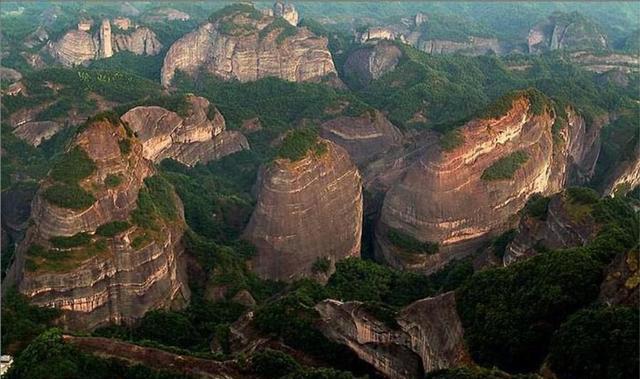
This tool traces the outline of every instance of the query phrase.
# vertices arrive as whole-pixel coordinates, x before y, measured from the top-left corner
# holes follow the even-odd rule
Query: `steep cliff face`
[[[31,121],[23,123],[14,129],[14,134],[28,143],[36,147],[46,140],[50,138],[62,129],[62,125],[53,121]]]
[[[68,67],[84,64],[92,60],[111,57],[116,51],[128,51],[140,55],[157,55],[163,47],[154,32],[145,27],[140,27],[129,33],[112,33],[110,20],[104,20],[93,36],[90,31],[80,30],[69,30],[59,41],[48,41],[45,49],[56,61]]]
[[[562,49],[573,50],[607,48],[607,41],[604,34],[595,23],[577,12],[567,13],[556,12],[546,20],[536,25],[530,30],[527,42],[530,53],[537,53],[545,51]]]
[[[201,25],[198,29],[186,35],[174,43],[166,54],[161,74],[161,81],[164,86],[169,86],[176,72],[180,70],[192,76],[201,70],[226,79],[237,79],[241,81],[250,81],[265,77],[272,76],[291,81],[317,81],[329,74],[336,73],[326,38],[316,36],[305,28],[297,28],[288,24],[283,25],[277,19],[254,11],[237,11]]]
[[[321,317],[320,329],[327,338],[347,346],[363,360],[369,363],[388,377],[394,379],[423,378],[426,373],[471,362],[469,355],[464,346],[462,325],[456,312],[455,297],[452,291],[442,295],[417,301],[399,311],[393,323],[381,321],[369,312],[365,304],[358,302],[342,302],[335,300],[326,300],[315,306]]]
[[[625,305],[634,307],[638,307],[640,300],[640,287],[639,252],[637,248],[629,251],[623,254],[618,254],[614,260],[607,269],[605,278],[602,283],[599,298],[600,301],[609,305]]]
[[[638,55],[617,53],[603,54],[605,55],[597,54],[597,55],[587,51],[580,51],[569,54],[569,59],[573,62],[583,67],[587,70],[599,73],[609,72],[613,70],[626,74],[640,71],[640,58]]]
[[[424,51],[431,54],[448,54],[456,52],[471,55],[483,55],[492,52],[498,54],[502,53],[504,50],[498,40],[494,38],[486,38],[470,36],[467,41],[456,41],[431,39],[419,40],[415,46],[420,50]]]
[[[557,249],[583,246],[593,238],[599,229],[598,223],[588,214],[583,214],[579,211],[586,208],[580,204],[576,204],[565,194],[554,195],[549,202],[546,214],[541,217],[525,215],[520,222],[517,234],[513,241],[507,246],[503,260],[504,266],[537,254],[539,248]]]
[[[320,134],[323,138],[329,139],[347,150],[351,158],[359,167],[384,154],[393,148],[397,148],[401,145],[402,135],[398,129],[379,111],[375,110],[359,117],[342,116],[328,121],[321,125]]]
[[[398,47],[393,44],[386,41],[382,41],[372,46],[366,46],[356,50],[350,54],[345,63],[344,68],[345,75],[355,81],[360,85],[365,85],[385,74],[385,73],[393,70],[397,65],[402,55],[402,53]]]
[[[552,128],[556,117],[547,105],[535,115],[527,96],[520,96],[514,100],[508,112],[494,119],[470,121],[459,130],[460,144],[446,151],[438,144],[429,145],[415,162],[410,165],[399,182],[393,185],[385,197],[376,233],[376,255],[396,267],[425,271],[436,270],[453,258],[473,252],[483,240],[513,224],[513,215],[522,208],[530,195],[534,193],[548,194],[558,192],[577,169],[572,166],[593,167],[584,161],[595,146],[588,146],[583,120],[575,115],[569,115],[569,122],[554,135]],[[439,244],[439,249],[433,248],[435,243]]]
[[[625,194],[640,185],[640,157],[637,153],[634,159],[621,161],[607,177],[602,187],[604,195],[612,195]]]
[[[106,120],[94,122],[76,136],[68,155],[77,158],[63,170],[54,168],[49,176],[42,184],[32,204],[32,223],[25,238],[18,248],[16,258],[5,283],[13,284],[36,305],[59,308],[64,311],[60,322],[68,329],[85,330],[109,323],[129,323],[151,309],[183,305],[190,298],[181,257],[183,250],[180,242],[184,228],[184,218],[180,201],[169,185],[163,186],[160,180],[145,182],[154,172],[151,162],[143,158],[141,144],[129,135],[123,125],[115,125]],[[66,170],[84,171],[84,175],[75,182]],[[160,203],[156,196],[165,196]]]
[[[137,135],[143,146],[143,154],[146,159],[158,162],[166,158],[172,158],[188,166],[192,166],[199,162],[207,162],[244,149],[248,149],[249,145],[245,137],[239,132],[225,130],[225,120],[216,108],[211,105],[209,101],[201,97],[188,96],[186,100],[189,107],[185,119],[176,113],[157,106],[142,106],[131,109],[121,117]]]
[[[345,150],[329,141],[321,140],[326,147],[324,154],[309,151],[303,159],[293,162],[287,159],[278,159],[261,170],[257,185],[259,190],[255,209],[245,232],[245,237],[257,247],[257,254],[252,263],[253,270],[263,277],[273,279],[289,280],[299,277],[313,274],[312,267],[318,258],[328,258],[332,265],[339,259],[359,254],[362,223],[362,192],[360,175]]]

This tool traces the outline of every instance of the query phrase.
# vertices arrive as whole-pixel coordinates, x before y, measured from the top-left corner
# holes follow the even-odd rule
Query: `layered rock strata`
[[[484,240],[514,224],[512,216],[522,208],[530,195],[535,193],[550,194],[561,190],[570,177],[579,177],[578,172],[592,172],[598,149],[597,127],[594,132],[586,132],[584,121],[574,113],[569,112],[567,125],[556,132],[551,131],[556,116],[549,107],[538,114],[532,113],[527,96],[521,96],[514,101],[506,113],[494,119],[472,120],[459,130],[460,144],[446,151],[438,144],[432,144],[407,168],[400,181],[394,184],[386,195],[376,231],[376,256],[396,267],[429,272],[437,270],[453,258],[472,253]],[[513,159],[515,154],[526,157],[508,177],[491,180],[483,177],[484,172],[501,161]],[[421,243],[436,243],[440,246],[436,253],[432,248],[429,253],[413,251],[398,243],[398,234]],[[395,242],[390,241],[390,234],[395,234]]]
[[[320,130],[321,137],[328,139],[343,147],[348,151],[351,158],[356,165],[361,166],[386,153],[391,149],[399,147],[402,141],[402,133],[379,111],[375,110],[358,117],[342,116],[328,121],[322,124]]]
[[[527,42],[528,48],[530,53],[538,53],[550,50],[566,49],[571,50],[581,50],[603,49],[607,47],[607,41],[603,32],[599,29],[595,23],[576,12],[568,14],[566,13],[556,12],[546,20],[534,26],[529,32]]]
[[[245,237],[257,247],[257,253],[252,262],[252,269],[262,277],[271,279],[288,280],[313,274],[312,266],[318,259],[328,258],[332,267],[337,260],[359,254],[362,223],[362,185],[360,176],[345,150],[329,141],[321,140],[326,147],[324,154],[309,151],[303,159],[293,162],[287,159],[278,159],[261,170],[257,183],[258,193],[256,206],[245,232]]]
[[[188,96],[187,100],[189,108],[184,118],[173,112],[158,106],[142,106],[134,108],[123,115],[121,119],[136,133],[143,146],[143,154],[146,159],[158,162],[166,158],[171,158],[191,167],[199,162],[205,163],[250,147],[246,139],[240,132],[226,130],[225,120],[218,110],[202,97]]]
[[[239,11],[222,17],[212,22],[205,23],[197,29],[181,38],[171,46],[165,57],[160,79],[164,86],[169,86],[178,70],[193,76],[202,71],[209,73],[224,79],[235,79],[244,82],[272,76],[291,81],[318,81],[327,75],[336,73],[326,38],[316,36],[305,28],[286,29],[274,24],[275,18],[256,12],[256,14]]]
[[[189,298],[189,291],[181,258],[183,251],[181,240],[185,225],[180,200],[171,189],[164,201],[173,203],[176,214],[170,217],[146,212],[143,222],[133,216],[139,204],[138,197],[141,191],[149,193],[144,180],[154,173],[152,163],[143,157],[141,144],[128,135],[123,125],[114,125],[107,121],[96,121],[77,135],[71,148],[83,150],[95,166],[90,175],[80,180],[77,186],[95,200],[87,207],[69,208],[51,200],[52,196],[59,198],[64,194],[50,195],[47,191],[57,185],[52,176],[43,182],[32,204],[31,223],[25,238],[17,249],[16,258],[4,284],[13,285],[35,305],[61,309],[64,313],[59,321],[67,328],[73,330],[87,330],[110,323],[131,323],[149,310],[184,305]],[[127,152],[122,150],[122,144],[128,144],[131,149]]]
[[[496,38],[481,38],[483,37],[470,36],[466,41],[434,40],[429,39],[425,40],[419,40],[415,45],[415,47],[430,54],[445,54],[458,53],[470,55],[483,55],[489,53],[502,54],[504,49]]]
[[[464,344],[462,326],[456,311],[455,297],[452,291],[435,297],[418,300],[399,311],[393,323],[381,321],[367,311],[367,306],[359,302],[342,302],[335,300],[325,300],[315,306],[321,317],[319,328],[327,338],[348,347],[361,359],[374,367],[390,379],[423,378],[426,373],[470,363],[471,360]]]

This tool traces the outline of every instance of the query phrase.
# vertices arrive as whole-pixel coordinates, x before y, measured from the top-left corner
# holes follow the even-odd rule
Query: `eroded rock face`
[[[551,129],[556,117],[549,108],[537,115],[532,113],[527,97],[519,97],[506,114],[492,120],[473,120],[459,130],[464,143],[446,152],[437,144],[430,145],[415,162],[410,165],[399,182],[395,183],[386,195],[376,231],[376,255],[396,267],[429,272],[436,270],[454,258],[470,254],[487,238],[513,225],[513,215],[523,207],[530,195],[535,193],[550,194],[560,191],[577,169],[572,167],[594,167],[584,162],[598,146],[588,146],[583,120],[575,115],[570,115],[568,125],[554,136]],[[528,158],[513,174],[510,179],[486,180],[482,178],[483,173],[496,162],[517,152]],[[439,252],[432,254],[413,253],[391,242],[389,238],[392,228],[423,242],[439,243]]]
[[[14,134],[28,143],[36,147],[46,140],[47,140],[57,133],[62,127],[59,123],[51,121],[29,121],[20,125],[14,130]]]
[[[328,121],[321,125],[320,134],[323,138],[329,139],[347,150],[351,158],[356,165],[360,166],[382,155],[391,149],[399,147],[402,139],[402,135],[398,129],[379,111],[375,110],[359,117],[342,116]]]
[[[640,185],[640,157],[637,153],[637,148],[636,151],[635,158],[628,160],[621,161],[607,177],[603,185],[603,194],[612,196],[623,195]]]
[[[402,53],[398,47],[391,43],[385,41],[381,41],[373,46],[366,46],[357,50],[350,54],[345,63],[344,68],[345,75],[357,81],[358,84],[365,85],[379,78],[384,74],[395,69],[402,55]]]
[[[522,219],[518,227],[518,233],[512,242],[506,247],[503,260],[504,266],[535,255],[540,248],[557,249],[584,246],[594,237],[599,229],[598,223],[589,215],[577,216],[571,212],[568,198],[566,194],[558,194],[551,197],[546,215],[543,220],[526,214]]]
[[[257,203],[245,232],[245,237],[257,247],[257,254],[252,263],[253,270],[262,277],[271,279],[288,280],[311,275],[314,262],[319,258],[329,258],[332,267],[337,260],[359,254],[362,223],[362,192],[360,175],[345,150],[329,141],[323,140],[327,151],[319,155],[310,151],[305,158],[294,162],[280,158],[262,169],[257,182],[258,190]]]
[[[346,345],[357,354],[359,358],[369,363],[382,373],[392,379],[423,378],[426,373],[471,362],[463,340],[463,329],[456,311],[455,293],[451,292],[435,297],[419,300],[400,310],[395,318],[397,325],[390,325],[377,319],[367,311],[366,307],[360,302],[344,302],[328,299],[318,304],[315,308],[321,315],[320,329],[326,337],[333,341]]]
[[[627,74],[640,71],[640,57],[637,55],[616,53],[612,53],[603,55],[599,54],[597,55],[587,51],[580,51],[569,54],[569,57],[571,61],[583,67],[587,70],[598,73],[604,73],[612,71],[617,71],[623,74]]]
[[[567,13],[556,12],[546,20],[538,24],[531,29],[527,41],[530,53],[537,53],[550,50],[566,49],[571,50],[607,48],[607,41],[605,35],[600,30],[594,22],[588,19],[577,12]]]
[[[473,36],[470,36],[467,41],[433,40],[431,39],[421,40],[415,45],[418,49],[426,52],[430,54],[449,54],[455,52],[470,55],[483,55],[492,52],[500,55],[504,50],[499,42],[496,38],[485,38]]]
[[[68,31],[60,40],[48,42],[45,49],[56,61],[67,67],[85,64],[92,60],[111,57],[116,51],[128,51],[140,55],[157,55],[163,47],[154,32],[145,27],[140,27],[129,33],[116,33],[112,31],[110,21],[104,19],[93,36],[86,29]]]
[[[618,254],[614,260],[609,266],[606,272],[606,276],[601,286],[599,300],[609,305],[624,305],[638,307],[640,299],[640,281],[639,258],[639,252],[637,248],[622,254]]]
[[[216,108],[212,106],[209,101],[201,97],[189,96],[187,100],[189,104],[189,109],[185,118],[175,113],[158,106],[142,106],[133,108],[121,117],[137,135],[143,145],[143,154],[146,159],[158,162],[166,158],[171,158],[191,167],[199,162],[205,162],[217,159],[249,147],[246,138],[239,132],[225,130],[225,120]]]
[[[144,219],[156,225],[144,227],[132,222],[130,218],[137,205],[138,194],[145,187],[144,179],[155,173],[151,162],[143,158],[141,144],[129,136],[122,125],[113,125],[107,121],[96,121],[75,137],[73,148],[84,150],[97,167],[92,174],[79,182],[80,187],[92,194],[95,200],[87,209],[71,209],[58,206],[48,201],[43,193],[54,184],[52,178],[46,178],[32,203],[32,223],[17,250],[16,258],[4,284],[12,284],[35,305],[60,309],[64,311],[60,321],[66,328],[74,330],[89,330],[108,323],[130,323],[151,309],[185,305],[189,298],[189,291],[181,258],[183,248],[180,241],[185,227],[181,202],[175,193],[169,194],[177,210],[174,219],[170,220],[158,216],[148,215]],[[129,220],[128,227],[114,235],[96,234],[97,228],[111,222]],[[86,241],[74,247],[54,242],[56,238],[77,236],[86,232]],[[130,140],[130,153],[121,152],[119,141]],[[120,179],[108,186],[108,176]]]
[[[329,74],[337,74],[328,47],[327,38],[316,36],[305,28],[296,28],[294,34],[279,39],[282,28],[265,29],[276,19],[263,14],[255,19],[248,13],[236,12],[219,19],[212,23],[208,22],[175,42],[167,52],[161,74],[161,81],[164,86],[169,86],[177,71],[182,71],[192,76],[202,70],[225,79],[237,79],[244,82],[271,76],[291,81],[317,81]]]

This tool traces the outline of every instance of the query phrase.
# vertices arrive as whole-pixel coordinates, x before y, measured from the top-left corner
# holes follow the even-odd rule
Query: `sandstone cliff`
[[[582,207],[573,203],[566,193],[552,196],[549,202],[546,214],[541,217],[529,215],[524,215],[519,224],[517,234],[513,241],[506,247],[503,261],[504,265],[508,265],[536,254],[540,248],[554,249],[577,247],[582,246],[589,242],[596,234],[599,228],[597,222],[588,214],[581,214],[579,211]]]
[[[35,305],[58,308],[64,311],[60,322],[68,329],[85,330],[109,323],[130,323],[151,309],[183,305],[190,298],[181,257],[183,250],[180,242],[184,228],[184,218],[180,201],[169,185],[157,180],[148,183],[144,180],[154,174],[152,163],[142,157],[142,145],[130,135],[123,126],[103,120],[93,122],[77,135],[67,155],[76,157],[63,172],[54,170],[42,184],[32,204],[32,220],[25,238],[18,247],[15,261],[4,284],[12,284]],[[74,183],[72,170],[82,171],[84,176]]]
[[[245,237],[257,247],[257,254],[252,263],[253,270],[263,277],[272,279],[289,280],[302,276],[313,274],[312,267],[318,258],[328,258],[332,266],[339,259],[359,254],[362,223],[362,192],[360,175],[345,150],[329,141],[321,140],[326,147],[325,153],[317,153],[310,150],[303,159],[293,162],[287,159],[278,159],[261,170],[257,185],[259,189],[256,206],[245,232]]]
[[[96,32],[92,35],[90,30],[70,30],[58,40],[48,42],[45,49],[55,60],[65,66],[70,67],[87,63],[92,60],[111,57],[115,51],[129,51],[138,55],[157,55],[163,47],[154,32],[145,27],[140,27],[129,33],[112,33],[110,21],[105,19]]]
[[[142,106],[134,108],[123,115],[122,119],[137,135],[143,146],[143,154],[146,159],[158,162],[166,158],[171,158],[191,167],[199,162],[205,163],[249,147],[246,138],[239,132],[225,130],[225,120],[216,108],[211,105],[209,101],[201,97],[188,96],[186,100],[190,106],[184,118],[175,113],[158,106]]]
[[[337,74],[328,47],[327,38],[316,36],[307,29],[280,23],[281,19],[262,14],[254,9],[250,8],[245,11],[235,11],[203,24],[199,28],[176,41],[167,52],[161,74],[161,81],[164,86],[169,86],[176,72],[181,71],[193,76],[201,70],[226,79],[237,79],[244,82],[272,76],[291,81],[317,81],[329,74]]]
[[[359,167],[388,152],[390,149],[397,148],[401,145],[402,135],[400,131],[379,111],[375,110],[358,117],[343,116],[324,122],[321,126],[320,133],[321,137],[328,139],[343,147],[348,151],[351,158]]]
[[[387,72],[392,71],[397,65],[402,55],[401,50],[393,44],[386,41],[382,41],[372,46],[367,46],[357,49],[348,56],[344,66],[344,72],[347,77],[360,85],[366,85],[379,78]]]
[[[459,53],[469,55],[483,55],[492,52],[500,55],[504,50],[499,41],[495,38],[485,38],[473,36],[470,36],[467,41],[456,41],[431,39],[419,40],[415,45],[416,48],[431,54],[442,54]]]
[[[430,272],[436,270],[455,257],[472,253],[486,239],[514,224],[512,216],[522,208],[530,195],[534,193],[548,194],[558,192],[572,176],[581,177],[574,172],[593,172],[594,152],[597,148],[597,139],[590,136],[599,130],[587,133],[582,118],[569,111],[566,125],[554,133],[551,128],[555,121],[555,113],[547,106],[536,115],[531,109],[531,103],[525,95],[515,99],[506,113],[494,119],[472,120],[459,130],[460,143],[446,151],[438,144],[431,144],[403,173],[400,181],[394,184],[385,197],[376,231],[376,255],[396,267]],[[515,165],[507,176],[493,178],[484,176],[507,163]]]
[[[530,53],[537,53],[549,50],[567,49],[568,50],[582,50],[607,48],[607,41],[605,35],[595,23],[577,12],[567,13],[556,12],[546,20],[534,26],[529,32],[527,42]]]
[[[342,302],[335,300],[325,300],[314,307],[321,315],[320,329],[327,338],[347,346],[363,360],[369,363],[386,376],[393,379],[423,378],[425,373],[469,363],[471,360],[464,344],[462,326],[456,311],[455,297],[452,291],[435,297],[419,300],[400,310],[393,320],[384,321],[375,317],[365,304],[358,302]]]

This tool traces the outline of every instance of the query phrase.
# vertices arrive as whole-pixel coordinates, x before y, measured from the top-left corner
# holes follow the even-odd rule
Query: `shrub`
[[[511,179],[516,171],[525,163],[528,161],[529,157],[524,151],[516,151],[505,157],[501,158],[495,162],[483,172],[481,179],[487,181],[502,180]]]
[[[587,205],[594,204],[599,201],[599,196],[597,192],[592,189],[583,187],[569,187],[566,192],[572,202]]]
[[[273,22],[264,28],[259,32],[259,38],[263,39],[270,34],[273,30],[280,30],[276,38],[276,43],[281,44],[288,37],[296,35],[298,29],[283,18],[277,17]]]
[[[231,15],[237,13],[246,13],[249,18],[258,19],[262,17],[261,13],[251,5],[247,4],[233,4],[227,6],[212,13],[209,17],[209,22],[214,22],[220,19]]]
[[[54,247],[64,249],[72,248],[81,246],[85,246],[91,242],[91,237],[88,233],[81,232],[69,237],[55,236],[57,237],[51,237],[50,241]]]
[[[61,157],[59,161],[53,166],[50,175],[54,180],[69,184],[74,184],[83,179],[91,175],[95,171],[96,167],[95,163],[90,158],[84,150],[79,147],[75,147]]]
[[[111,188],[116,187],[122,183],[122,178],[118,175],[110,174],[109,173],[105,179],[104,184],[109,188]]]
[[[326,273],[329,271],[331,263],[329,258],[327,257],[318,257],[314,262],[312,266],[312,272],[317,273]]]
[[[539,194],[534,194],[529,198],[525,207],[525,213],[529,216],[543,221],[546,220],[550,198],[543,196]]]
[[[254,353],[251,359],[251,367],[254,373],[258,374],[261,377],[269,379],[277,379],[301,369],[301,366],[289,355],[281,351],[269,349],[268,348],[255,353]]]
[[[126,156],[127,155],[130,153],[131,149],[131,142],[130,140],[125,138],[119,141],[118,142],[119,147],[121,154]]]
[[[392,329],[396,330],[400,329],[400,325],[397,322],[396,318],[397,314],[396,310],[383,303],[379,302],[366,302],[362,304],[362,309],[367,313],[374,317],[378,320],[382,322],[388,327]]]
[[[79,210],[85,209],[91,206],[96,200],[94,196],[76,184],[54,184],[44,190],[43,195],[46,200],[52,204],[64,208]]]
[[[285,136],[279,149],[276,155],[280,158],[288,159],[292,161],[297,161],[305,157],[310,149],[319,156],[326,152],[326,147],[323,142],[318,142],[318,133],[316,129],[312,128],[301,128],[292,131]]]
[[[124,221],[113,221],[99,226],[96,230],[96,234],[101,236],[108,237],[113,237],[118,234],[130,228],[132,226],[128,222]]]
[[[461,133],[457,130],[452,130],[442,135],[440,139],[440,145],[444,151],[450,151],[460,146],[464,143],[464,138]]]
[[[429,255],[438,253],[439,249],[439,245],[437,243],[429,242],[423,242],[409,235],[398,229],[390,228],[387,234],[387,236],[393,245],[407,252],[421,254],[425,254]]]
[[[581,310],[569,318],[558,330],[552,340],[549,357],[550,368],[561,378],[582,378],[587,379],[610,378],[636,378],[639,374],[638,368],[640,363],[638,356],[640,318],[636,309],[619,306],[596,309]]]
[[[197,337],[196,330],[186,316],[179,312],[159,310],[147,312],[141,320],[139,325],[135,330],[135,336],[139,339],[150,339],[168,345],[185,348],[192,346]]]

